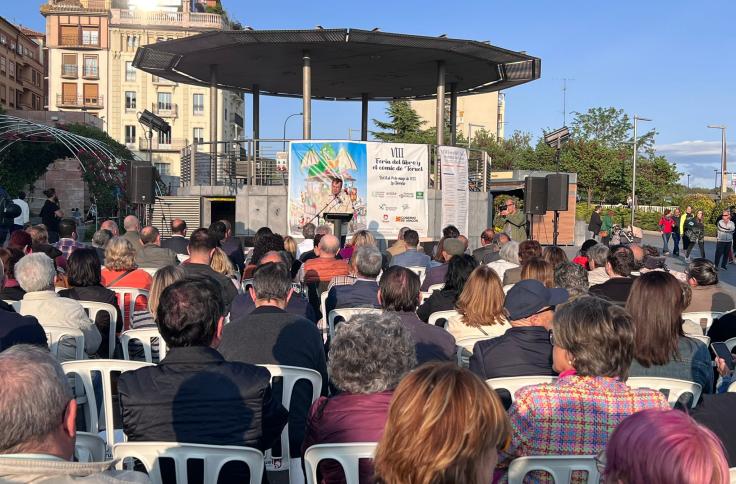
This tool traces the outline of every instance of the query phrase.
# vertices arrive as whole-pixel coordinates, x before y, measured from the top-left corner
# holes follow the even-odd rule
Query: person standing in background
[[[48,233],[48,243],[54,243],[59,240],[59,221],[63,218],[64,214],[60,207],[58,198],[54,188],[50,188],[42,192],[47,198],[40,212],[40,216],[44,225],[46,226]]]
[[[681,216],[681,211],[679,207],[675,207],[672,217],[674,224],[672,233],[673,245],[674,245],[672,253],[675,256],[679,257],[679,243],[682,235],[680,222]]]
[[[13,231],[20,229],[23,229],[25,225],[29,222],[30,218],[30,212],[28,203],[25,201],[26,195],[24,191],[19,191],[17,198],[12,201],[20,207],[21,211],[20,215],[14,219],[14,224],[12,230]]]
[[[591,215],[588,227],[588,231],[592,233],[591,238],[599,242],[601,242],[600,233],[602,226],[602,220],[600,215],[602,207],[597,205]]]
[[[688,221],[694,217],[691,206],[687,206],[684,213],[683,213],[678,221],[680,234],[682,235],[683,246],[683,250],[687,251],[690,244],[689,238],[687,234]]]
[[[512,240],[519,242],[523,241],[527,239],[526,224],[526,218],[524,214],[518,211],[515,201],[512,199],[507,199],[504,206],[505,208],[500,211],[501,221],[504,228],[503,231],[509,235]]]
[[[669,209],[665,209],[663,216],[660,219],[658,224],[663,241],[662,255],[666,256],[670,254],[669,249],[669,241],[676,226],[676,222],[671,215],[671,211]]]
[[[615,214],[613,210],[609,209],[606,214],[602,218],[602,222],[600,234],[601,238],[601,243],[607,246],[610,246],[611,234],[614,223],[614,216]]]
[[[731,219],[731,212],[725,209],[722,214],[722,218],[716,224],[717,233],[716,242],[716,247],[714,263],[718,269],[719,265],[721,261],[720,268],[727,271],[728,253],[732,246],[733,242],[733,234],[736,227]]]

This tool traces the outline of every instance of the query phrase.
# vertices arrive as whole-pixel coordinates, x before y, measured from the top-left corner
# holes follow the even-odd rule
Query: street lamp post
[[[687,187],[689,191],[690,188],[690,180],[691,174],[688,173],[687,176]]]
[[[707,125],[708,128],[716,129],[720,129],[722,137],[721,150],[721,184],[720,197],[722,201],[725,196],[727,188],[727,158],[726,135],[726,125]]]
[[[634,227],[636,206],[637,206],[636,191],[636,180],[637,158],[638,149],[637,142],[637,125],[638,121],[652,121],[651,119],[640,117],[635,114],[634,116],[633,131],[633,163],[632,186],[632,194],[631,217],[631,226]]]
[[[714,169],[714,190],[718,188],[718,174],[721,172],[717,169]]]
[[[301,113],[294,113],[288,116],[285,120],[283,126],[283,145],[282,150],[285,151],[286,147],[286,129],[287,123],[289,119],[295,116],[303,116],[303,112],[299,112]]]

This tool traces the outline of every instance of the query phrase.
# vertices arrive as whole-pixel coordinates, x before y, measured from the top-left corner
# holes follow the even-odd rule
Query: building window
[[[68,106],[74,106],[78,104],[77,99],[77,87],[76,83],[62,83],[62,94],[61,105]]]
[[[193,115],[204,115],[204,94],[193,94]]]
[[[98,84],[83,84],[84,104],[86,106],[96,106],[101,107],[101,104],[99,96],[99,88]]]
[[[15,91],[11,86],[8,90],[8,100],[10,107],[14,107],[15,93]]]
[[[135,110],[136,108],[136,92],[134,91],[126,91],[125,94],[125,109],[128,110]]]
[[[159,144],[166,145],[170,145],[171,143],[171,131],[170,131],[166,133],[160,133],[158,134]]]
[[[157,107],[158,111],[172,111],[172,94],[168,92],[159,92],[157,98]]]
[[[62,77],[72,78],[76,78],[78,75],[77,58],[77,54],[62,54]]]
[[[170,164],[168,163],[154,163],[155,166],[157,170],[160,175],[170,175]]]
[[[98,56],[84,56],[84,77],[89,78],[99,78],[98,71]]]
[[[99,46],[99,29],[92,29],[84,28],[82,31],[82,45],[87,46]]]
[[[136,71],[134,67],[132,66],[132,62],[126,62],[125,65],[126,72],[125,73],[125,80],[129,82],[134,82],[136,79]]]
[[[204,143],[204,128],[194,128],[193,131],[193,142],[196,143]]]
[[[9,61],[8,64],[8,76],[10,79],[14,79],[15,77],[15,62],[11,61]]]
[[[126,125],[125,128],[125,143],[128,144],[134,144],[136,141],[136,126],[134,125]]]
[[[6,75],[7,69],[7,62],[5,57],[0,56],[0,73],[4,75]]]
[[[0,86],[0,102],[5,103],[7,98],[7,91],[6,86],[2,85],[4,86]]]
[[[59,44],[63,46],[75,46],[79,45],[79,30],[77,26],[69,26],[61,25],[60,28],[60,40]]]

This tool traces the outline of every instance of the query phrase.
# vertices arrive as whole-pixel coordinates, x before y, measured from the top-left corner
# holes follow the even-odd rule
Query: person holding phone
[[[526,226],[526,218],[524,214],[517,209],[515,199],[509,198],[504,203],[501,208],[500,215],[500,219],[503,226],[503,231],[510,236],[512,240],[519,242],[523,241],[527,239]]]

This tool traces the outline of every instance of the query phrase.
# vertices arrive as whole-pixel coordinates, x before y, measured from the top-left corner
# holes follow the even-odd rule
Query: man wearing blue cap
[[[565,289],[557,288],[547,288],[538,280],[524,280],[515,284],[509,291],[505,298],[504,307],[511,325],[504,335],[476,343],[470,362],[470,369],[483,379],[522,376],[555,375],[552,366],[552,347],[550,343],[549,330],[551,329],[555,306],[566,302],[569,296]]]

